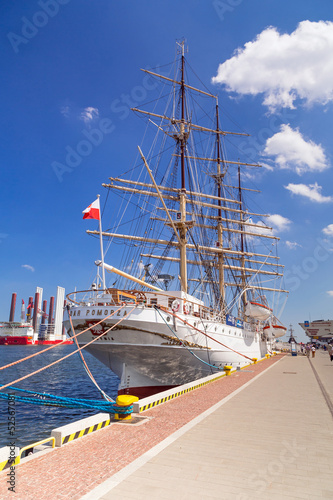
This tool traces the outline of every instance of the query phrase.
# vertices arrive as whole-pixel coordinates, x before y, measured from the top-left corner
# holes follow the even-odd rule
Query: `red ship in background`
[[[15,321],[15,314],[17,294],[13,292],[11,303],[9,321],[0,323],[0,345],[36,345],[71,344],[74,342],[67,338],[63,326],[63,314],[65,302],[64,298],[65,294],[65,289],[61,287],[57,287],[56,303],[53,295],[50,299],[49,311],[47,315],[47,301],[42,299],[43,289],[39,287],[36,288],[35,299],[29,296],[29,300],[26,314],[24,300],[22,300],[20,322]],[[54,302],[55,304],[55,312],[54,309]]]

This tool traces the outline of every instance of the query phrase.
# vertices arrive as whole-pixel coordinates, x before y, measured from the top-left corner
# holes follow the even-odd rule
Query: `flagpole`
[[[101,214],[100,203],[100,195],[98,194],[97,196],[99,204],[99,225],[100,245],[101,252],[102,270],[102,276],[103,290],[105,290],[106,286],[105,282],[105,278],[104,259],[103,245],[102,232]]]

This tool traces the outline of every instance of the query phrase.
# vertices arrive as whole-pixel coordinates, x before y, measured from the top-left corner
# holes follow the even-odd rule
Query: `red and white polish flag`
[[[83,219],[94,219],[99,220],[100,218],[100,205],[99,198],[98,198],[82,212],[83,214]]]

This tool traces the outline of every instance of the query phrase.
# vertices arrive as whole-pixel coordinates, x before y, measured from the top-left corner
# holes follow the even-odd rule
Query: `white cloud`
[[[333,296],[333,291],[327,291],[327,293],[328,295]]]
[[[333,224],[329,224],[328,226],[322,229],[322,232],[328,236],[333,236]]]
[[[260,162],[260,165],[267,170],[272,171],[274,170],[274,167],[271,165],[265,162]]]
[[[60,110],[61,114],[67,118],[70,116],[70,108],[67,104],[66,106],[62,106]]]
[[[325,203],[333,201],[333,198],[330,196],[323,196],[321,193],[322,187],[316,183],[311,185],[299,184],[293,184],[291,183],[284,187],[291,192],[298,195],[303,196],[313,201],[320,203]]]
[[[276,28],[271,26],[260,33],[256,39],[245,44],[244,48],[239,48],[230,59],[219,65],[217,75],[212,79],[213,83],[225,84],[228,91],[251,95],[264,94],[264,104],[273,110],[278,107],[294,108],[294,102],[298,97],[308,104],[315,103],[326,104],[333,99],[333,23],[329,21],[313,22],[306,20],[299,23],[295,31],[290,34],[280,34]]]
[[[84,121],[87,124],[91,122],[99,116],[99,110],[96,108],[91,107],[87,107],[81,112],[80,119]]]
[[[275,231],[279,232],[287,230],[289,230],[290,226],[293,223],[289,219],[282,216],[278,214],[272,214],[267,217],[267,223],[272,226]]]
[[[301,247],[301,245],[296,242],[292,242],[287,240],[285,243],[288,248],[292,250],[296,250],[297,247]]]
[[[245,224],[246,222],[250,224],[255,224],[255,226],[251,225],[252,226],[246,226],[246,230],[249,232],[257,234],[271,235],[272,234],[272,230],[267,227],[265,223],[261,221],[255,222],[253,221],[251,217],[245,220]]]
[[[265,156],[275,156],[275,161],[281,169],[290,169],[294,170],[300,175],[305,172],[322,171],[329,167],[329,165],[322,146],[310,141],[306,141],[298,129],[292,129],[289,124],[282,124],[280,131],[268,139],[264,151]]]
[[[22,267],[32,272],[36,271],[35,270],[35,269],[34,267],[30,265],[25,264],[20,267]]]
[[[252,233],[264,235],[271,235],[281,231],[288,230],[292,222],[288,219],[278,214],[272,214],[267,217],[265,223],[261,221],[255,222],[250,217],[245,221],[251,224],[255,224],[255,226],[247,226],[246,230]],[[269,228],[272,227],[272,229]]]

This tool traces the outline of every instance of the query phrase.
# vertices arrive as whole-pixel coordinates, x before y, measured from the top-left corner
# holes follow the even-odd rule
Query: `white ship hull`
[[[0,324],[0,345],[33,345],[38,342],[38,335],[34,331],[31,324],[25,323],[22,324],[14,322],[5,322]]]
[[[177,314],[179,317],[190,323],[193,328],[174,318],[171,313],[140,305],[115,328],[87,347],[87,350],[113,371],[121,379],[119,393],[129,393],[143,397],[206,376],[223,369],[225,365],[242,367],[250,362],[254,358],[261,359],[267,352],[268,343],[261,339],[261,333],[211,320],[203,320],[192,315]],[[70,312],[75,332],[78,333],[89,327],[118,308],[74,307]],[[112,326],[131,311],[134,307],[128,306],[119,311],[118,315],[106,320],[101,324],[78,337],[78,344],[85,345]],[[71,336],[70,323],[68,319],[64,324]],[[206,333],[197,332],[194,328]]]

